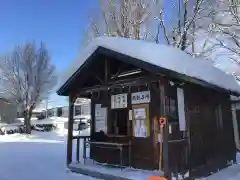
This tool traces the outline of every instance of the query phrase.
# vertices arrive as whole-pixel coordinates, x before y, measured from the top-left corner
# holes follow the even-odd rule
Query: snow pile
[[[32,134],[21,134],[17,133],[9,135],[6,135],[0,136],[0,142],[20,142],[18,141],[25,142],[33,142],[38,143],[36,142],[43,143],[63,143],[64,141],[64,136],[62,134],[55,132],[42,132],[32,131]]]
[[[120,170],[122,169],[118,168],[105,167],[101,165],[93,164],[89,165],[78,164],[74,165],[70,165],[74,167],[80,168],[87,171],[92,171],[110,175],[115,176],[122,178],[126,178],[134,180],[148,180],[150,177],[155,176],[163,176],[163,172],[154,171],[140,170],[131,168],[127,168]]]
[[[217,173],[210,176],[204,179],[207,180],[239,180],[240,178],[240,166],[239,164],[235,164],[231,166],[222,170]]]
[[[205,60],[198,59],[194,59],[189,55],[178,49],[169,46],[156,44],[149,42],[138,40],[134,40],[122,38],[114,37],[100,37],[94,41],[85,49],[81,55],[72,65],[70,69],[66,73],[64,78],[63,76],[63,81],[61,82],[59,90],[61,89],[70,78],[89,57],[95,52],[98,47],[102,47],[137,59],[168,70],[180,73],[181,74],[204,81],[208,83],[227,90],[240,94],[240,88],[238,84],[232,75],[227,74],[221,70],[215,67],[209,62]]]
[[[96,180],[96,179],[78,174],[72,173],[66,170],[66,138],[65,133],[59,132],[39,132],[33,131],[32,135],[15,134],[11,135],[5,135],[0,137],[0,160],[0,180],[17,180],[21,179],[28,180],[68,180]]]
[[[21,179],[30,180],[38,180],[42,179],[47,180],[51,180],[55,179],[60,180],[97,180],[90,177],[72,173],[66,171],[66,139],[67,129],[62,129],[55,132],[39,132],[33,131],[32,135],[17,134],[0,136],[0,160],[0,180],[17,180]],[[236,180],[240,179],[240,164],[235,164],[214,174],[204,179],[208,180]],[[118,169],[110,169],[111,173],[115,173],[126,177],[126,176],[135,180],[146,180],[149,176],[154,175],[159,175],[159,172],[142,171],[127,168],[122,171]],[[109,169],[95,164],[90,166],[86,165],[85,168],[89,168],[94,169],[97,171],[105,172],[109,173]],[[87,129],[80,132],[80,135],[89,135],[91,129]],[[78,136],[79,132],[78,131],[74,131],[73,134]],[[73,151],[73,160],[76,153]],[[76,146],[75,142],[74,140],[74,146]],[[80,147],[83,147],[81,143]]]

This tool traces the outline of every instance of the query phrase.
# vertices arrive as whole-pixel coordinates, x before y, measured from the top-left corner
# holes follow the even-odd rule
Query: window
[[[169,116],[175,118],[177,118],[177,107],[176,100],[172,98],[170,98],[169,103],[170,101],[169,108]]]
[[[57,108],[57,116],[60,117],[63,115],[63,111],[62,108]]]
[[[82,114],[85,115],[90,115],[90,103],[85,103],[87,104],[83,104],[82,107]]]
[[[75,113],[76,117],[77,115],[81,115],[81,105],[75,105]]]
[[[127,130],[128,126],[127,128],[128,116],[128,109],[124,108],[126,109],[119,109],[111,110],[111,126],[109,130],[110,135],[111,134],[118,135],[127,135]]]
[[[171,97],[167,97],[166,100],[166,114],[173,119],[178,119],[177,104],[177,103],[176,99],[175,99]]]
[[[48,112],[48,117],[53,117],[54,116],[54,112],[53,109],[49,109]]]

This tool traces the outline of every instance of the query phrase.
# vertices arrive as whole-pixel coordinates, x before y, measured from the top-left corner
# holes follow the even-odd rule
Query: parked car
[[[45,114],[41,114],[37,116],[37,118],[38,120],[45,119],[46,115]]]
[[[88,128],[89,127],[88,123],[82,122],[81,121],[78,125],[78,130],[83,130]]]
[[[92,123],[91,122],[91,118],[88,118],[87,121],[88,124]]]
[[[89,123],[88,123],[86,118],[75,118],[74,120],[73,129],[76,130],[83,130],[89,127]]]

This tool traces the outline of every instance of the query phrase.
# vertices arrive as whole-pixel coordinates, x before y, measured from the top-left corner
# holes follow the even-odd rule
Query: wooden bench
[[[131,143],[120,143],[104,142],[92,141],[88,141],[84,140],[84,149],[83,153],[84,163],[85,165],[86,155],[86,146],[89,145],[94,145],[94,147],[104,148],[109,149],[115,149],[119,150],[120,154],[119,152],[120,158],[120,167],[124,167],[123,164],[123,149],[126,147],[128,147],[128,154],[129,166],[131,166]]]

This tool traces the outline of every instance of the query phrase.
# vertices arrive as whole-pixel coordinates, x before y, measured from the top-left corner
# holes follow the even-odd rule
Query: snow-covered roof
[[[204,81],[208,83],[235,93],[240,94],[240,87],[233,76],[215,67],[209,62],[205,60],[201,59],[194,59],[189,55],[182,51],[176,48],[170,46],[157,44],[140,40],[135,40],[123,38],[115,37],[99,37],[87,46],[78,59],[75,61],[62,79],[59,90],[65,85],[69,79],[91,55],[95,52],[97,48],[101,47],[123,54],[165,69],[173,71],[200,80]]]
[[[240,101],[240,97],[232,96],[231,94],[230,99],[233,101],[238,101],[239,102]]]

